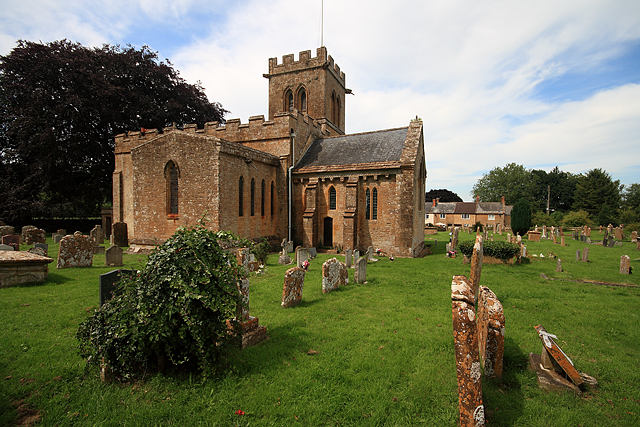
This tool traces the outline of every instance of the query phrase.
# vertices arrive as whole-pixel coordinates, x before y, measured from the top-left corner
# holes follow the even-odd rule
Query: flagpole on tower
[[[322,0],[321,3],[321,47],[325,46],[324,45],[323,40],[323,31],[324,29],[323,24],[324,12],[323,14],[324,7],[323,9],[324,1],[325,0]]]

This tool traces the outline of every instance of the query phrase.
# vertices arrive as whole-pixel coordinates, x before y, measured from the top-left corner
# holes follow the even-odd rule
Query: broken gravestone
[[[305,275],[305,270],[297,266],[286,271],[284,280],[281,304],[281,307],[285,308],[289,308],[297,305],[301,302],[304,283]]]

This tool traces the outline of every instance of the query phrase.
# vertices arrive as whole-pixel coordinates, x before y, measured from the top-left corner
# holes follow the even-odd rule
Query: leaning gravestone
[[[366,277],[367,263],[365,258],[359,258],[355,264],[354,279],[355,283],[363,283],[366,281]]]
[[[301,302],[305,275],[305,270],[297,266],[286,271],[284,280],[281,304],[281,308],[289,308],[297,305]]]
[[[322,266],[322,293],[328,293],[339,288],[340,286],[344,286],[348,284],[348,272],[345,264],[339,261],[335,257],[324,262]]]
[[[128,239],[128,228],[126,223],[122,222],[117,222],[112,225],[113,246],[124,247],[129,246]]]
[[[94,247],[93,243],[89,236],[79,235],[66,235],[60,242],[57,264],[58,269],[64,268],[83,267],[91,266],[93,261]]]
[[[123,266],[123,251],[120,247],[116,246],[112,246],[105,250],[105,262],[106,266]]]
[[[13,247],[14,251],[19,251],[20,249],[20,236],[18,235],[3,235],[1,239],[1,243]]]
[[[99,275],[99,302],[100,306],[113,297],[116,290],[116,285],[121,279],[122,275],[132,276],[135,274],[135,270],[114,270],[104,274]]]

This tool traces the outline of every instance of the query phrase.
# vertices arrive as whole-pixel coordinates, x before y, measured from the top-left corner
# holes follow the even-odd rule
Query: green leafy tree
[[[635,183],[625,187],[622,196],[624,201],[624,205],[629,208],[633,209],[640,210],[640,184]]]
[[[479,196],[481,201],[486,202],[493,202],[500,201],[503,195],[507,204],[511,204],[520,198],[532,199],[532,192],[533,186],[531,172],[521,165],[511,163],[502,168],[497,167],[486,173],[477,182],[473,187],[472,191],[472,195]]]
[[[589,217],[589,213],[583,210],[573,211],[566,214],[563,219],[562,224],[567,227],[581,227],[585,225],[591,226],[592,222]]]
[[[85,216],[99,215],[101,204],[111,199],[111,179],[114,168],[114,136],[122,132],[144,128],[162,128],[173,121],[179,126],[193,122],[201,126],[208,121],[222,121],[226,112],[219,104],[209,102],[200,84],[187,84],[169,62],[159,62],[157,54],[146,47],[139,49],[105,45],[101,48],[88,48],[66,40],[43,44],[21,40],[7,56],[0,56],[0,212],[0,220],[23,223],[34,217]]]
[[[593,169],[578,178],[574,198],[573,211],[585,210],[590,216],[595,218],[600,212],[604,206],[608,207],[614,217],[616,216],[621,202],[621,192],[623,187],[618,180],[614,181],[606,171],[599,169]]]
[[[149,371],[162,370],[165,365],[182,366],[196,368],[205,376],[210,376],[224,368],[237,343],[227,326],[228,319],[234,330],[239,330],[235,318],[238,305],[242,303],[236,284],[245,274],[234,257],[221,248],[219,241],[237,241],[239,237],[223,232],[214,233],[200,225],[191,229],[179,228],[173,236],[151,254],[145,267],[138,275],[122,283],[116,295],[79,326],[77,337],[80,343],[81,355],[88,360],[88,366],[103,365],[119,380],[134,379]]]
[[[561,212],[566,212],[570,211],[573,204],[577,178],[572,173],[561,171],[557,166],[549,172],[541,170],[532,170],[532,197],[534,201],[534,210],[546,212],[547,204],[549,198],[549,204],[550,212],[560,211]]]
[[[530,205],[528,199],[522,198],[515,203],[511,212],[511,228],[515,235],[519,233],[522,237],[528,232],[531,227],[531,210]]]

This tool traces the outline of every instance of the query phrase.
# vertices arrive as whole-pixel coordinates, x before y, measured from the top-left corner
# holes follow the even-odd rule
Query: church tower
[[[294,54],[283,55],[283,64],[278,64],[277,58],[269,58],[269,73],[262,76],[269,79],[269,120],[273,120],[278,113],[288,113],[297,110],[308,115],[320,124],[325,123],[330,131],[331,135],[343,135],[345,131],[345,95],[352,92],[346,86],[345,75],[335,63],[332,57],[328,55],[326,47],[319,47],[317,51],[317,57],[311,57],[311,50],[299,52],[299,61],[294,61]]]

